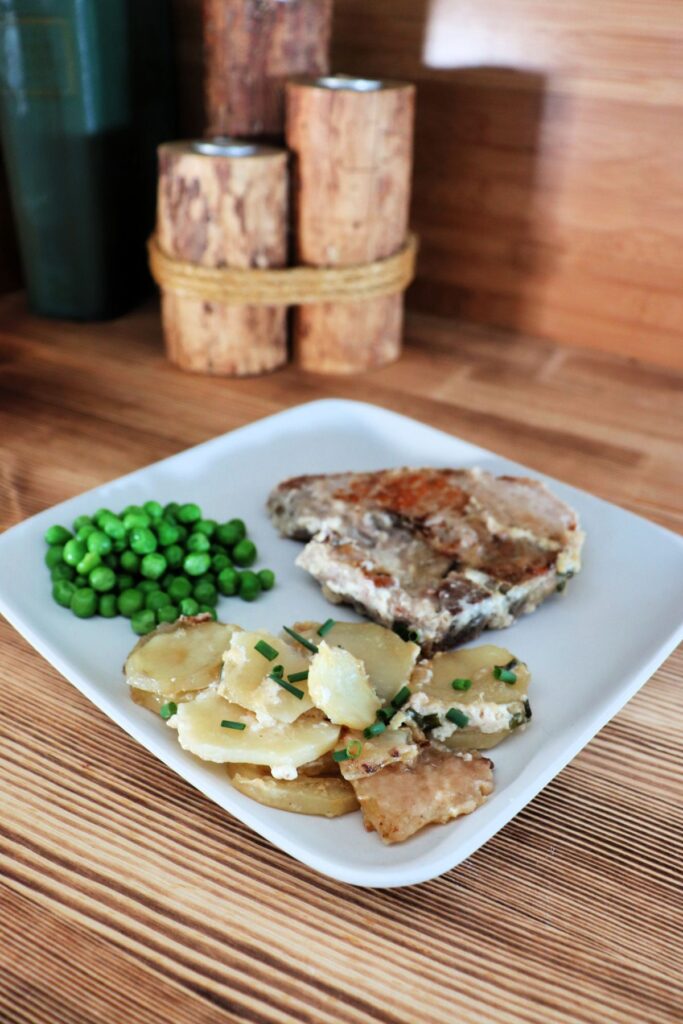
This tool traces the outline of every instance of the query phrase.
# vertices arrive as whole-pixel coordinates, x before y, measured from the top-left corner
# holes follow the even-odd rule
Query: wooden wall
[[[679,0],[336,0],[334,66],[348,73],[407,78],[418,82],[417,140],[413,222],[422,239],[419,275],[409,300],[418,308],[541,335],[577,345],[617,351],[683,367],[683,3]]]
[[[0,150],[0,294],[21,288],[21,274],[16,236],[12,219],[4,167],[2,163],[2,155]]]

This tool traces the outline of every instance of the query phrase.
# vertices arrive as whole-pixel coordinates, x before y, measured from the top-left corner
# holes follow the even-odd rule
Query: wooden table
[[[683,658],[680,651],[547,789],[466,864],[429,884],[391,892],[353,889],[318,876],[279,852],[214,806],[128,738],[54,671],[5,623],[0,629],[2,741],[0,971],[0,1020],[20,1024],[284,1022],[410,1024],[421,1022],[626,1022],[672,1024],[682,1013],[683,940],[681,767]],[[0,302],[0,526],[6,527],[56,502],[210,437],[296,403],[327,395],[355,397],[405,412],[610,499],[676,530],[683,528],[679,486],[683,461],[683,377],[631,361],[422,318],[409,324],[409,342],[402,362],[361,379],[318,378],[292,369],[254,380],[234,381],[185,376],[164,362],[154,307],[104,325],[73,325],[30,318],[17,295]]]

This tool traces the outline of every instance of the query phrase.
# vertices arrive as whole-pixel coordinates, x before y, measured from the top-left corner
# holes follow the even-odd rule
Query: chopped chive
[[[287,678],[290,683],[302,682],[307,680],[309,674],[307,669],[303,671],[299,672],[288,675]]]
[[[261,639],[255,644],[254,649],[269,661],[275,660],[278,656],[279,652],[266,642],[265,640]]]
[[[162,719],[167,720],[177,713],[177,709],[178,711],[177,704],[174,702],[170,701],[162,705],[159,712]]]
[[[391,700],[391,705],[396,709],[398,709],[404,705],[410,698],[411,692],[408,686],[403,686]]]
[[[472,685],[472,680],[465,678],[456,678],[452,680],[451,685],[454,690],[463,691],[469,690]]]
[[[364,729],[364,734],[367,738],[371,738],[382,733],[386,728],[386,724],[381,721],[376,721],[371,725]]]
[[[518,659],[513,657],[504,667],[505,669],[512,670],[519,664]]]
[[[377,711],[377,717],[386,724],[388,724],[396,713],[397,709],[390,704],[382,708]]]
[[[526,720],[524,714],[520,712],[516,712],[518,713],[513,714],[510,720],[509,726],[510,730],[514,730],[524,724]]]
[[[274,675],[283,676],[284,674],[284,666],[279,664],[273,667],[272,672]]]
[[[358,739],[352,739],[347,745],[346,750],[349,758],[354,759],[358,758],[362,752],[362,742]]]
[[[344,748],[333,752],[332,756],[334,761],[339,763],[350,759],[350,756],[347,750]]]
[[[304,696],[304,691],[294,686],[285,680],[279,674],[271,673],[268,678],[270,678],[298,699],[302,699]]]
[[[221,727],[236,730],[243,730],[246,728],[246,724],[244,723],[227,720],[221,720]]]
[[[435,713],[432,713],[420,718],[418,722],[423,731],[431,730],[440,726],[441,722],[439,715]]]
[[[511,685],[517,682],[517,675],[503,666],[494,666],[493,670],[493,674],[495,678]]]
[[[532,716],[532,712],[530,704],[527,698],[523,702],[527,721],[531,720]]]
[[[413,630],[408,632],[408,639],[410,642],[419,643],[419,633]]]
[[[317,632],[320,637],[324,637],[334,626],[336,624],[334,619],[328,618],[319,628]]]
[[[300,644],[313,653],[318,653],[318,647],[309,640],[287,626],[283,626],[284,631]]]
[[[469,724],[469,717],[458,708],[452,708],[446,713],[445,718],[460,728],[463,728]]]

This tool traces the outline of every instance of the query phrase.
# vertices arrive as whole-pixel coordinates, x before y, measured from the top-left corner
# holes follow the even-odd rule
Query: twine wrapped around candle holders
[[[410,233],[403,247],[391,257],[353,266],[318,267],[298,266],[275,269],[208,267],[170,257],[161,250],[154,235],[149,239],[148,249],[151,274],[162,289],[209,302],[219,302],[229,305],[276,305],[295,306],[329,302],[354,302],[400,293],[413,281],[418,243],[416,234]]]

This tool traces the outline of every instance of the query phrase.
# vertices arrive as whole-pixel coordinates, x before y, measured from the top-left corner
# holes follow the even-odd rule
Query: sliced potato
[[[359,755],[340,762],[339,767],[344,778],[350,781],[373,774],[391,764],[411,764],[419,754],[419,747],[413,740],[411,731],[407,728],[393,729],[389,728],[377,736],[368,739],[360,732],[345,730],[339,742],[348,749],[361,747]]]
[[[283,667],[283,677],[309,670],[309,660],[281,639],[263,631],[255,632],[242,631],[233,635],[228,649],[224,655],[219,693],[228,700],[254,712],[261,723],[267,725],[277,722],[292,722],[313,706],[306,681],[296,681],[293,685],[304,693],[302,698],[293,695],[268,676],[276,665]],[[274,660],[270,661],[255,648],[261,640],[278,652]]]
[[[420,652],[419,645],[404,640],[387,628],[374,623],[335,622],[334,626],[325,633],[325,640],[331,646],[340,646],[362,661],[373,687],[383,701],[388,701],[407,683]],[[295,625],[295,630],[318,644],[317,631],[320,624],[307,622]]]
[[[280,723],[270,727],[260,725],[254,714],[210,690],[198,695],[194,701],[179,704],[175,720],[180,746],[204,760],[220,763],[245,763],[266,765],[283,770],[291,770],[315,760],[334,748],[340,733],[339,727],[324,721],[318,713],[311,712],[290,724]],[[244,730],[222,727],[224,720],[245,724]]]
[[[176,623],[162,625],[139,641],[128,657],[124,666],[127,684],[137,691],[144,691],[162,698],[162,702],[172,699],[177,700],[181,695],[204,689],[219,680],[223,653],[233,635],[241,627],[218,623],[207,617],[199,617],[181,618]]]
[[[330,818],[339,816],[358,809],[358,802],[351,785],[339,777],[313,777],[301,776],[294,780],[283,781],[274,778],[267,769],[250,765],[232,764],[227,766],[228,775],[234,787],[244,794],[262,804],[295,813],[324,816]]]
[[[490,749],[530,719],[531,713],[527,698],[530,676],[526,665],[520,662],[506,649],[492,645],[484,645],[476,648],[435,655],[431,662],[423,662],[416,668],[411,685],[413,696],[404,710],[404,714],[414,714],[430,739],[441,741],[452,749],[462,751]],[[492,672],[495,666],[511,665],[516,679],[513,684],[497,679]],[[462,714],[464,724],[447,720],[446,715],[452,708]],[[455,689],[452,684],[454,679],[467,680],[472,684],[468,689]]]
[[[363,663],[349,652],[339,647],[331,647],[323,639],[318,646],[318,653],[314,655],[310,665],[308,681],[308,690],[313,703],[335,724],[361,729],[373,722],[381,703],[370,682]]]

